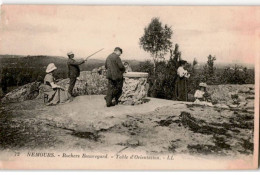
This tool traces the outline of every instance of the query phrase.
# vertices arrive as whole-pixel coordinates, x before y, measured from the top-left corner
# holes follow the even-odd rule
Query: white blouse
[[[205,92],[200,90],[196,90],[195,94],[194,95],[195,98],[203,98],[203,96],[205,93]]]
[[[186,70],[181,66],[177,69],[177,73],[180,77],[184,77],[189,78],[190,76],[190,75],[187,70]]]

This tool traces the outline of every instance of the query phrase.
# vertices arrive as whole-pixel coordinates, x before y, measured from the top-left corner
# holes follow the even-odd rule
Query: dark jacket
[[[125,72],[125,68],[120,58],[117,54],[114,53],[110,54],[107,58],[105,63],[105,67],[107,70],[107,76],[106,74],[107,79],[116,80],[122,80],[123,78],[123,73]]]
[[[68,77],[70,78],[74,78],[79,77],[80,73],[80,70],[79,65],[83,64],[85,62],[83,61],[77,61],[73,59],[71,59],[69,58],[67,62],[68,68]]]

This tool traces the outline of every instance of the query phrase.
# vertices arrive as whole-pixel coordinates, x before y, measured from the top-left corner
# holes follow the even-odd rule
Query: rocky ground
[[[73,102],[66,104],[55,106],[45,106],[42,99],[27,100],[22,102],[2,104],[0,111],[0,150],[37,150],[41,149],[66,150],[94,151],[123,153],[127,151],[142,152],[149,154],[162,154],[166,153],[179,154],[231,156],[252,155],[253,151],[254,115],[254,85],[226,85],[225,88],[230,90],[220,92],[230,95],[223,95],[223,99],[216,95],[218,89],[223,89],[223,87],[215,87],[212,93],[224,103],[216,105],[212,107],[194,104],[191,102],[181,102],[150,98],[144,104],[133,106],[121,105],[109,108],[105,107],[104,95],[88,95],[76,97]]]

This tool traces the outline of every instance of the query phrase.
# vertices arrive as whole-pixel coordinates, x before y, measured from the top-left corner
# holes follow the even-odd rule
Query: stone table
[[[147,95],[148,89],[147,83],[148,73],[140,72],[128,72],[123,75],[124,79],[123,90],[122,94],[119,100],[120,102],[120,104],[131,105],[135,105],[144,103],[145,100],[144,100]]]

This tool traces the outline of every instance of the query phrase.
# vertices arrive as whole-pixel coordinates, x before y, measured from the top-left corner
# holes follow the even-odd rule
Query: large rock
[[[82,71],[79,78],[78,79],[73,90],[73,93],[78,96],[81,95],[99,95],[106,94],[107,86],[106,71],[103,65],[102,67],[89,71]],[[43,98],[43,91],[40,87],[41,83],[39,82],[33,82],[20,87],[12,91],[5,95],[1,101],[2,103],[19,102],[27,100],[35,99],[36,97],[39,98]],[[57,82],[57,84],[68,90],[69,86],[69,78],[65,79],[63,79]]]
[[[73,94],[78,95],[76,96],[83,95],[87,94],[87,82],[82,80],[77,80],[75,85],[73,89]],[[64,79],[56,83],[59,85],[63,87],[67,90],[68,90],[69,86],[69,80],[70,82],[69,78],[65,79]]]
[[[124,78],[123,91],[121,96],[119,100],[121,104],[131,105],[142,104],[144,101],[144,99],[147,95],[147,90],[148,92],[147,85],[147,79],[148,75],[147,73],[137,72],[129,72],[125,74],[124,73]]]
[[[212,85],[208,86],[208,91],[211,95],[213,101],[216,101],[217,103],[232,104],[236,101],[239,103],[241,102],[245,102],[246,101],[246,97],[248,97],[248,95],[254,95],[254,85],[250,84],[251,85],[234,85],[229,84],[225,85]]]
[[[98,68],[91,70],[93,71],[81,71],[78,79],[73,90],[73,93],[77,95],[102,95],[106,94],[107,88],[107,84],[108,82],[106,78],[106,74],[105,67],[103,66]],[[69,79],[64,79],[66,80],[61,80],[61,81],[56,84],[58,84],[68,89],[69,85]]]
[[[79,78],[81,80],[86,81],[87,85],[87,90],[86,90],[88,95],[104,95],[106,94],[108,81],[107,80],[103,69],[99,68],[100,69],[95,69],[92,71],[82,71]]]
[[[76,96],[83,95],[87,94],[87,85],[86,81],[78,80],[77,80],[73,90],[73,94],[78,95]],[[63,79],[57,82],[56,84],[60,85],[62,87],[66,90],[68,90],[69,86],[69,81],[70,81],[68,77],[67,79]],[[39,96],[38,94],[37,98],[43,98],[43,94],[44,94],[43,92],[44,90],[40,88],[39,89]]]
[[[21,86],[14,90],[6,94],[1,101],[3,103],[19,102],[27,100],[35,99],[39,94],[39,86],[42,84],[39,82],[35,82],[31,83]]]

